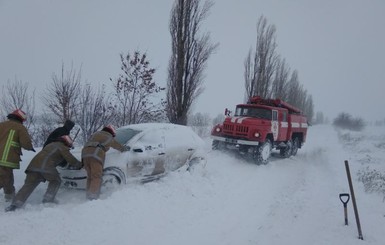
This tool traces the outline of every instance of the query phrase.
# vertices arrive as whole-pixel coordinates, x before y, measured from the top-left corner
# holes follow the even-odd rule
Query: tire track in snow
[[[333,131],[324,133],[322,138],[318,138],[313,142],[307,142],[308,146],[301,149],[296,157],[278,162],[283,171],[288,173],[292,178],[283,183],[282,188],[275,194],[275,198],[270,207],[270,209],[257,229],[258,237],[257,244],[281,244],[283,240],[288,244],[327,244],[327,242],[333,243],[330,237],[326,237],[321,234],[330,234],[330,231],[326,232],[322,232],[323,230],[338,229],[333,227],[339,227],[342,220],[340,202],[338,198],[338,194],[344,186],[346,178],[340,179],[344,172],[342,161],[335,157],[342,149],[335,149],[328,146],[334,146],[337,139]],[[322,214],[322,220],[316,220],[320,213]],[[298,234],[305,234],[304,236],[298,237]],[[263,235],[270,234],[269,237]]]

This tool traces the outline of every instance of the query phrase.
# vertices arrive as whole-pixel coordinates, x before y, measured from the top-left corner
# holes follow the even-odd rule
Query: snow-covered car
[[[201,163],[206,161],[205,143],[190,127],[167,123],[143,123],[141,124],[134,124],[118,128],[115,139],[120,143],[126,146],[129,150],[122,153],[112,148],[106,154],[103,176],[103,185],[118,185],[133,181],[147,182],[161,177],[170,172],[185,167],[187,171],[192,165]],[[63,168],[59,169],[63,186],[84,189],[86,185],[86,172],[84,168],[77,170]],[[81,147],[72,152],[79,160],[81,156]]]

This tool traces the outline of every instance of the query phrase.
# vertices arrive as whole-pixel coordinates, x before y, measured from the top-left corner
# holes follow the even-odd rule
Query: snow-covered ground
[[[371,127],[360,133],[342,132],[338,133],[331,126],[323,125],[310,127],[307,142],[297,155],[288,159],[273,158],[268,165],[259,166],[220,152],[210,151],[210,140],[207,138],[208,160],[205,167],[198,167],[192,172],[175,172],[158,181],[145,184],[131,184],[110,192],[103,193],[100,200],[86,201],[84,191],[61,189],[57,196],[61,204],[56,205],[44,205],[40,203],[47,184],[40,184],[22,209],[7,214],[3,210],[9,204],[4,202],[2,190],[0,196],[0,244],[12,245],[81,244],[190,245],[201,245],[294,244],[298,245],[329,244],[385,244],[385,205],[382,194],[377,192],[366,192],[358,174],[370,168],[385,173],[385,127]],[[344,163],[345,159],[349,161],[364,241],[359,240],[353,209],[352,202],[348,203],[349,226],[344,225],[343,207],[338,195],[349,191]],[[15,173],[15,183],[17,190],[24,183],[25,173],[18,169]],[[27,165],[33,155],[26,151],[23,160],[23,168]]]

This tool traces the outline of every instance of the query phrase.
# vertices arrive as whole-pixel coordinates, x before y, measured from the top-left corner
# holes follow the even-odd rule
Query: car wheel
[[[196,157],[192,159],[188,162],[188,166],[186,170],[189,171],[191,171],[199,165],[202,164],[202,163],[204,159],[200,157]]]
[[[112,189],[117,187],[123,184],[126,184],[126,179],[124,174],[119,168],[112,167],[104,169],[103,174],[102,186],[107,189]]]

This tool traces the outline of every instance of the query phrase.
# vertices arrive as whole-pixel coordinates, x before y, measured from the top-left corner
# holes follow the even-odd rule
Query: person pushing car
[[[48,186],[43,198],[43,203],[56,203],[55,198],[61,183],[61,178],[56,168],[64,159],[72,166],[75,168],[80,169],[82,166],[81,162],[74,157],[70,152],[73,142],[69,135],[65,135],[56,139],[54,142],[50,143],[45,147],[33,158],[25,171],[27,175],[24,184],[17,193],[12,201],[12,204],[4,211],[12,211],[23,206],[25,202],[37,186],[42,182],[48,181]]]
[[[51,132],[44,144],[43,147],[44,147],[50,143],[55,141],[58,138],[64,135],[69,135],[75,124],[74,122],[70,120],[67,120],[63,123],[65,124],[61,127],[56,128],[53,132]]]
[[[105,160],[105,154],[111,147],[122,152],[125,151],[125,147],[114,139],[116,132],[112,125],[107,125],[100,131],[94,133],[91,137],[89,141],[83,147],[81,156],[84,167],[87,173],[86,198],[90,200],[94,200],[99,198],[102,182],[103,168]]]

